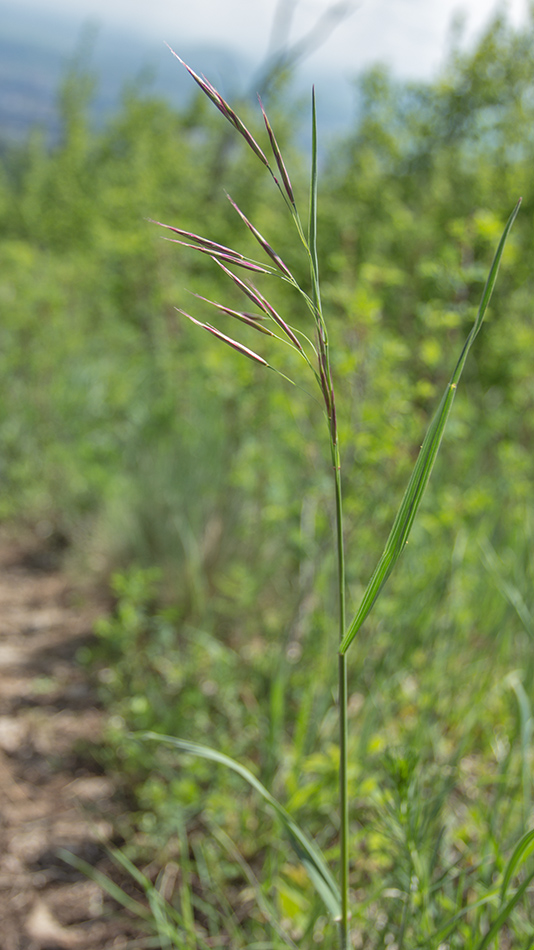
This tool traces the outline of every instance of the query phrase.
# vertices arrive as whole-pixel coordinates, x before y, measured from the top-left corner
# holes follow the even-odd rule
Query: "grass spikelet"
[[[179,239],[165,238],[172,243],[177,243],[189,248],[221,258],[232,264],[243,267],[250,270],[267,274],[272,272],[234,249],[233,249],[196,234],[152,219],[146,219],[150,222],[174,232],[195,242],[194,244]]]
[[[296,205],[292,187],[279,146],[265,111],[260,97],[258,96],[260,106],[270,141],[272,150],[289,200],[295,210]]]
[[[214,259],[225,272],[234,282],[249,298],[257,306],[266,314],[272,318],[288,337],[292,343],[299,351],[304,352],[301,343],[291,329],[279,315],[272,306],[254,285],[248,285],[230,271],[219,259],[214,257]]]
[[[236,285],[258,308],[264,312],[267,312],[264,305],[262,303],[257,289],[251,284],[247,284],[229,270],[218,258],[214,257],[214,260]]]
[[[223,115],[234,127],[244,139],[263,164],[271,171],[269,163],[264,153],[250,132],[240,118],[211,83],[204,76],[202,78],[195,73],[168,44],[166,44],[171,52],[186,69],[201,89]]]
[[[259,321],[266,318],[262,316],[234,310],[198,294],[194,294],[195,297],[213,306],[224,313],[235,318],[261,332],[270,336],[276,336],[269,328],[262,325]]]
[[[249,220],[234,201],[228,193],[226,196],[242,220],[252,233],[258,242],[272,260],[285,276],[294,282],[294,278],[289,269],[280,257],[261,234]]]
[[[226,343],[238,352],[252,360],[260,364],[270,368],[270,364],[255,352],[232,338],[229,337],[210,324],[203,323],[192,316],[180,308],[176,308],[179,313],[181,313],[194,323],[206,330],[222,341]]]
[[[149,222],[169,230],[207,249],[211,249],[222,253],[226,253],[235,257],[244,258],[244,256],[233,249],[197,234],[192,232],[187,231],[153,219],[147,218]]]
[[[272,318],[288,337],[296,348],[300,351],[303,350],[302,345],[294,333],[284,320],[280,316],[274,308],[256,287],[255,290],[260,302],[261,309]]]
[[[168,238],[169,243],[176,243],[180,245],[200,252],[208,255],[214,259],[223,260],[232,265],[241,267],[245,269],[260,273],[267,274],[272,273],[264,267],[254,262],[247,259],[242,255],[238,257],[224,251],[220,251],[193,244],[177,239]]]

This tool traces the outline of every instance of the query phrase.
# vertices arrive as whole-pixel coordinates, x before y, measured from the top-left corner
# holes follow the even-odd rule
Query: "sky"
[[[345,76],[354,75],[374,61],[387,62],[396,74],[408,78],[430,78],[444,60],[449,43],[451,23],[455,15],[463,13],[465,20],[465,42],[475,37],[495,11],[504,7],[515,24],[520,24],[526,17],[530,0],[390,0],[346,0],[354,9],[350,17],[344,19],[307,61],[307,68],[327,69]],[[154,40],[166,41],[177,50],[189,43],[227,44],[259,62],[269,49],[276,14],[293,12],[290,37],[294,41],[311,29],[334,0],[18,0],[19,8],[35,8],[98,21],[101,27],[122,27]],[[326,37],[324,21],[318,32],[321,38]]]

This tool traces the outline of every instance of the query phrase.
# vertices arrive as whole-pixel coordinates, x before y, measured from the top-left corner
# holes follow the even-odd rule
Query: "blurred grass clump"
[[[0,169],[0,467],[2,520],[52,526],[68,536],[79,563],[105,578],[114,573],[115,613],[98,626],[98,646],[84,659],[98,667],[101,691],[112,713],[106,763],[136,784],[137,825],[128,845],[133,855],[156,840],[166,861],[184,853],[184,822],[197,869],[189,880],[196,915],[208,934],[226,928],[233,946],[282,946],[276,927],[254,906],[258,869],[282,921],[291,917],[300,946],[326,945],[312,891],[236,777],[213,784],[209,764],[198,761],[179,772],[169,750],[153,754],[124,738],[128,730],[148,729],[202,740],[248,763],[329,850],[335,843],[336,726],[327,658],[333,650],[330,475],[319,450],[320,408],[267,378],[255,387],[256,368],[177,318],[185,288],[220,300],[217,275],[199,256],[178,255],[143,219],[166,220],[246,251],[241,223],[221,194],[223,185],[296,271],[280,210],[264,191],[246,149],[229,149],[219,125],[199,97],[180,115],[142,90],[126,92],[120,111],[99,132],[88,127],[88,77],[74,73],[65,78],[60,97],[62,138],[49,148],[37,130],[24,144],[2,150]],[[472,933],[489,929],[489,908],[513,845],[532,824],[533,564],[534,325],[533,310],[534,25],[519,33],[499,16],[470,53],[456,51],[433,84],[402,84],[377,67],[359,81],[359,120],[324,162],[320,194],[319,249],[345,462],[347,568],[354,604],[380,552],[431,413],[474,315],[495,243],[519,194],[525,199],[506,251],[484,331],[477,342],[428,494],[403,560],[355,653],[350,667],[352,879],[360,914],[353,922],[355,947],[476,948]],[[534,935],[528,891],[504,930],[502,947],[530,947]],[[305,165],[274,102],[270,106],[296,189],[305,188]],[[451,936],[444,924],[471,903]],[[232,853],[226,835],[235,841],[245,869]],[[272,298],[284,315],[292,300]]]

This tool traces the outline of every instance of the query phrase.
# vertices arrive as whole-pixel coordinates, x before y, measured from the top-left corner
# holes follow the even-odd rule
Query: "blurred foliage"
[[[211,934],[231,895],[232,947],[281,939],[255,905],[254,875],[260,875],[299,946],[331,945],[313,897],[270,820],[234,776],[216,781],[206,761],[179,768],[170,752],[154,754],[125,738],[127,730],[151,728],[206,742],[249,763],[334,858],[336,846],[336,718],[332,703],[335,643],[331,488],[323,417],[317,403],[180,319],[175,306],[203,315],[184,288],[233,307],[239,299],[209,260],[166,242],[146,217],[166,222],[259,255],[224,195],[224,187],[299,276],[306,273],[267,175],[241,143],[229,144],[222,118],[199,98],[179,115],[141,89],[126,91],[120,112],[99,132],[88,127],[89,79],[73,72],[61,90],[62,139],[50,150],[37,130],[24,145],[3,152],[0,170],[0,421],[1,518],[62,530],[85,569],[108,578],[115,569],[116,612],[99,626],[98,646],[84,658],[99,669],[102,694],[113,713],[105,762],[136,785],[139,819],[131,850],[157,840],[170,861],[181,850],[175,822],[187,819],[192,852],[198,860],[193,896],[199,922]],[[441,75],[431,84],[398,83],[383,69],[374,69],[359,82],[360,114],[353,130],[324,162],[320,195],[319,243],[325,308],[330,328],[345,476],[348,576],[353,607],[382,547],[431,412],[474,315],[499,234],[520,193],[524,204],[506,250],[487,322],[475,345],[431,485],[402,564],[351,654],[354,947],[474,948],[496,914],[494,890],[515,842],[532,822],[530,710],[533,696],[532,627],[525,621],[532,606],[534,387],[533,284],[534,26],[518,32],[499,16],[472,52],[454,51]],[[277,101],[269,109],[301,205],[307,198],[306,167]],[[530,946],[534,933],[528,895],[515,910],[502,946]],[[276,285],[268,295],[292,325],[305,329],[306,317]],[[291,355],[273,351],[278,367],[308,387]],[[235,840],[253,878],[224,851],[225,833]],[[464,913],[450,935],[445,922],[475,901],[488,901]],[[258,116],[244,105],[246,121],[263,142]],[[223,825],[217,842],[205,835]]]

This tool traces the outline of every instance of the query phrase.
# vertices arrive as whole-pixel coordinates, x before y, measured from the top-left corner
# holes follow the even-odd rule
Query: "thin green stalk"
[[[340,818],[340,885],[341,899],[340,944],[341,950],[346,950],[348,943],[349,911],[348,902],[349,872],[349,824],[348,801],[348,704],[347,655],[339,652],[338,667],[338,689],[340,752],[339,776]],[[340,460],[339,446],[337,441],[332,444],[335,482],[337,551],[339,630],[339,641],[342,642],[345,631],[345,568]]]
[[[317,127],[315,93],[313,88],[312,93],[312,156],[308,239],[313,304],[317,335],[317,350],[319,359],[320,379],[329,426],[331,450],[335,485],[337,567],[338,590],[339,642],[343,641],[345,633],[345,575],[340,457],[333,385],[330,365],[327,330],[322,313],[317,245],[317,188],[318,170]],[[339,775],[340,825],[340,876],[341,910],[339,925],[341,950],[347,950],[349,913],[348,903],[349,835],[348,804],[348,725],[347,666],[346,655],[340,653],[338,664],[338,687],[340,754]]]
[[[339,665],[339,710],[340,744],[339,786],[340,800],[340,887],[341,897],[340,942],[341,950],[347,950],[348,944],[349,910],[348,902],[349,870],[349,831],[347,766],[348,758],[348,721],[347,710],[348,706],[347,685],[347,663],[346,654],[340,654],[338,659]]]

